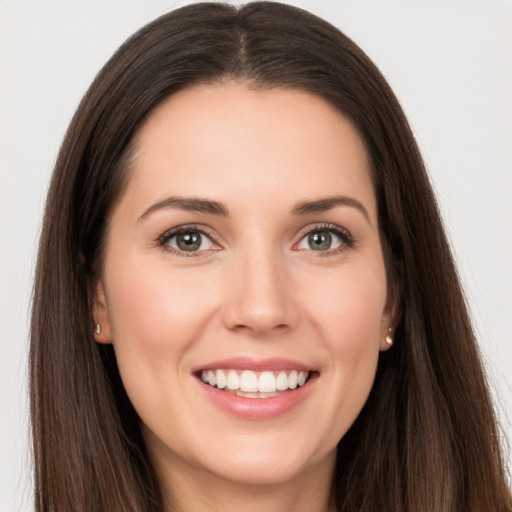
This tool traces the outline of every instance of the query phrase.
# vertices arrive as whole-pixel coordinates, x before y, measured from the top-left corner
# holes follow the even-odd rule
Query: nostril
[[[260,322],[254,322],[251,324],[244,324],[240,323],[229,328],[233,331],[238,332],[245,332],[257,335],[260,334],[265,334],[267,335],[273,332],[283,332],[289,329],[291,327],[285,323],[281,323],[273,326],[271,325],[264,324]]]

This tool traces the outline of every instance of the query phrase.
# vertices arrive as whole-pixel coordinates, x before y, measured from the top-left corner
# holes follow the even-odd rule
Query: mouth
[[[257,371],[246,369],[220,369],[214,369],[202,370],[197,374],[206,385],[240,397],[255,399],[263,399],[276,397],[295,389],[304,386],[308,380],[311,372],[303,370]]]
[[[196,368],[192,372],[205,396],[218,409],[245,420],[262,420],[274,418],[290,413],[306,400],[314,388],[320,373],[315,369],[298,362],[285,359],[277,359],[255,360],[248,358],[235,358],[215,362]]]

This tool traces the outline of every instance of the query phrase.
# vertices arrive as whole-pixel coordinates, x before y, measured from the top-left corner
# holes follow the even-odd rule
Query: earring
[[[393,339],[391,335],[392,330],[391,327],[388,330],[389,332],[385,339],[386,343],[390,346],[394,345],[393,344]]]
[[[98,322],[95,326],[95,330],[94,331],[96,335],[99,335],[101,332],[101,326]]]

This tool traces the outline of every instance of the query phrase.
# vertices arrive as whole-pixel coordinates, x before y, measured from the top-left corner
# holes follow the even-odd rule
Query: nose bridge
[[[252,244],[240,250],[235,259],[233,271],[229,285],[231,289],[230,298],[226,308],[226,322],[231,329],[245,329],[255,333],[262,333],[272,330],[282,330],[293,326],[296,320],[288,279],[289,273],[285,262],[278,249],[267,241],[266,244]]]

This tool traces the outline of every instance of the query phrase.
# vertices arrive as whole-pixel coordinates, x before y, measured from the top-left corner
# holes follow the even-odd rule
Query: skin
[[[350,122],[322,99],[293,89],[249,90],[244,83],[226,83],[189,88],[174,95],[152,113],[140,131],[127,187],[110,220],[101,275],[93,315],[102,328],[95,341],[114,345],[124,386],[142,421],[148,449],[163,486],[184,511],[326,511],[337,443],[360,413],[373,384],[379,352],[388,348],[385,340],[395,312],[388,295],[388,286],[378,226],[377,207],[364,144]],[[219,409],[204,395],[191,369],[221,359],[241,356],[256,358],[289,358],[315,368],[318,376],[305,400],[284,415],[266,420],[240,418]],[[200,251],[184,253],[176,249],[176,237],[163,245],[158,240],[168,229],[191,224],[208,231]],[[150,208],[168,197],[204,198],[222,203],[229,215],[190,211],[174,206]],[[335,235],[328,250],[313,250],[307,236],[311,231],[326,231],[325,224],[339,227],[353,238],[353,243]],[[292,210],[299,203],[336,195],[350,198],[351,203],[299,215]]]

